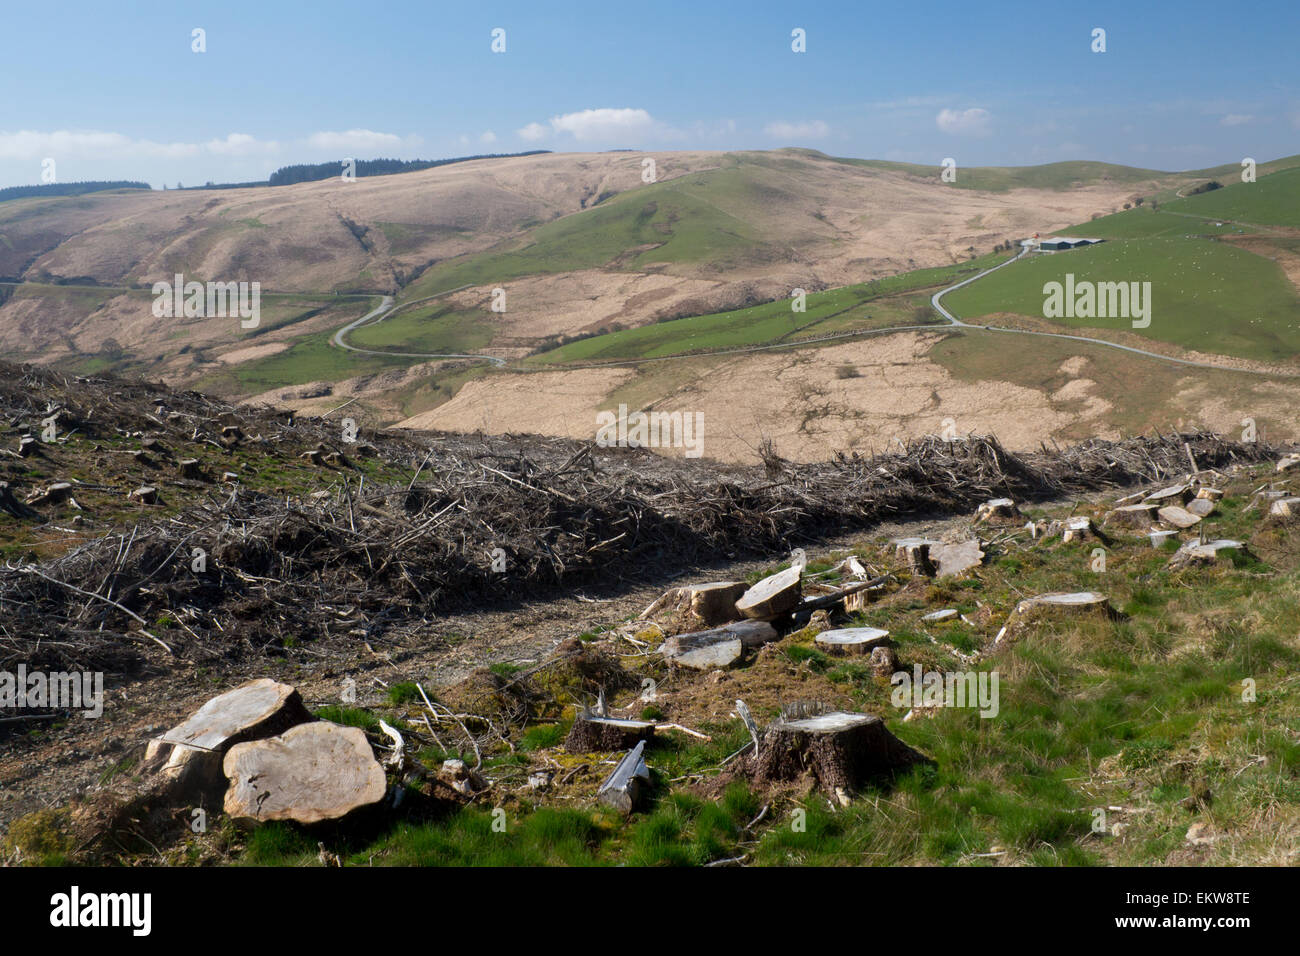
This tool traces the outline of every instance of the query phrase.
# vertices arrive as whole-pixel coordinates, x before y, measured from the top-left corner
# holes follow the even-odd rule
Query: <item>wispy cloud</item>
[[[554,135],[567,134],[582,142],[621,140],[651,132],[658,124],[646,110],[633,108],[597,108],[557,115],[550,118],[549,127],[537,122],[530,123],[517,131],[517,136],[531,142],[536,142]]]
[[[766,135],[772,138],[784,140],[796,140],[824,138],[830,131],[828,124],[820,120],[797,122],[775,121],[766,125],[763,130]]]
[[[973,108],[962,111],[945,108],[936,115],[936,125],[943,132],[958,135],[987,135],[990,129],[991,115],[987,109]]]
[[[1231,113],[1223,116],[1220,120],[1221,125],[1227,127],[1233,127],[1248,124],[1254,121],[1255,117],[1250,114],[1235,114]]]

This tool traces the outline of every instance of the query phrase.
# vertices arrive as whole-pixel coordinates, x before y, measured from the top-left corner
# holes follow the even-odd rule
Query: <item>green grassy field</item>
[[[406,290],[404,298],[417,298],[460,286],[503,282],[523,276],[549,274],[609,266],[616,261],[631,270],[659,263],[688,263],[719,273],[739,265],[789,260],[787,244],[767,244],[754,217],[774,200],[795,198],[782,194],[779,176],[770,175],[766,164],[729,157],[724,167],[641,187],[620,194],[583,211],[533,228],[521,239],[508,241],[486,252],[447,261],[431,268]]]
[[[1160,206],[1163,211],[1192,214],[1198,216],[1249,223],[1300,228],[1300,167],[1276,172],[1260,178],[1255,183],[1242,183],[1239,176],[1224,180],[1222,189],[1170,201]]]
[[[1146,329],[1133,330],[1130,318],[1056,319],[1062,324],[1078,328],[1102,328],[1136,331],[1151,338],[1198,350],[1266,361],[1290,361],[1300,352],[1300,298],[1278,264],[1235,247],[1205,239],[1153,238],[1110,241],[1101,245],[1054,254],[1037,255],[991,275],[946,297],[943,303],[956,314],[972,321],[997,312],[1043,317],[1046,282],[1064,282],[1067,272],[1075,275],[1075,281],[1112,282],[1151,281],[1152,299],[1151,325]]]
[[[491,344],[493,332],[482,308],[456,310],[447,304],[432,302],[386,317],[382,321],[357,328],[348,335],[349,344],[361,348],[429,353],[466,353]]]
[[[569,343],[530,359],[531,365],[657,357],[696,351],[725,349],[777,343],[799,337],[843,331],[852,328],[871,328],[941,321],[929,307],[927,297],[899,297],[909,291],[938,287],[1005,260],[1006,254],[992,254],[966,263],[910,272],[870,282],[807,295],[806,313],[792,313],[789,299],[738,310],[684,318],[621,331]]]
[[[953,187],[972,190],[1002,192],[1015,188],[1033,188],[1063,190],[1079,185],[1108,184],[1135,184],[1173,175],[1165,172],[1092,161],[1066,161],[1056,163],[1018,167],[958,167]],[[938,180],[943,167],[889,161],[842,158],[835,157],[835,161],[851,165],[908,173],[922,178]]]
[[[1251,233],[1255,231],[1249,227],[1226,223],[1216,227],[1215,220],[1194,218],[1165,211],[1167,205],[1162,205],[1159,211],[1153,211],[1148,207],[1126,211],[1102,217],[1062,230],[1062,234],[1092,238],[1115,239],[1202,236],[1219,236]]]

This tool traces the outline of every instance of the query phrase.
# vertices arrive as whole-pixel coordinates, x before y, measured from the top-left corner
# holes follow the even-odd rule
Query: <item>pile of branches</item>
[[[1033,500],[1146,482],[1273,456],[1267,445],[1231,443],[1207,432],[1102,441],[1026,455],[1012,455],[993,438],[919,439],[891,454],[842,456],[818,464],[791,464],[766,449],[762,466],[743,468],[539,436],[420,435],[382,432],[367,436],[374,454],[411,471],[408,482],[377,486],[345,468],[330,472],[331,490],[289,496],[246,488],[217,491],[184,511],[84,543],[56,558],[0,568],[0,669],[21,662],[64,669],[133,670],[156,654],[206,660],[313,645],[317,654],[405,640],[446,612],[502,607],[569,589],[651,583],[683,570],[748,557],[786,554],[794,545],[865,528],[890,517],[968,513],[991,496]],[[206,440],[233,409],[195,394],[103,379],[56,382],[49,372],[23,370],[28,389],[0,380],[0,406],[22,418],[61,404],[70,428],[147,429],[187,440]],[[280,453],[337,435],[337,423],[240,408],[236,419]]]

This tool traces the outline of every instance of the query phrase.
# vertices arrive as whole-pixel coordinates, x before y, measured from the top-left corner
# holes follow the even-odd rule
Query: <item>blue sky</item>
[[[58,181],[128,178],[174,185],[261,179],[279,165],[354,157],[431,158],[540,148],[578,152],[626,146],[653,150],[812,147],[832,154],[936,164],[950,155],[962,166],[1095,159],[1161,169],[1198,168],[1253,157],[1261,161],[1300,152],[1300,77],[1295,68],[1300,6],[1292,2],[1239,5],[1203,2],[953,3],[940,2],[760,3],[441,3],[428,1],[200,2],[11,4],[5,12],[5,50],[0,66],[0,186],[40,182],[42,160],[54,158]],[[205,29],[207,52],[191,52],[191,30]],[[1090,50],[1095,27],[1106,29],[1106,53]],[[506,52],[491,52],[492,29],[505,29]],[[806,53],[790,50],[794,28],[806,30]]]

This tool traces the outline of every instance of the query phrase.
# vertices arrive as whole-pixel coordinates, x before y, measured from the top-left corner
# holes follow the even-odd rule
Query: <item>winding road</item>
[[[372,321],[380,321],[395,309],[393,295],[384,295],[379,305],[359,318],[338,329],[331,339],[331,345],[353,352],[370,355],[432,359],[465,359],[486,361],[498,367],[503,367],[507,364],[503,358],[478,354],[434,353],[422,353],[400,352],[359,348],[346,342],[346,335],[355,329]],[[454,289],[446,292],[411,301],[395,308],[407,308],[460,290]]]
[[[1300,372],[1268,371],[1179,358],[1140,348],[1082,335],[982,325],[967,323],[947,309],[942,303],[943,297],[1018,261],[1030,253],[1031,246],[1022,244],[1021,251],[1014,257],[934,293],[930,304],[948,323],[949,327],[1014,335],[1025,335],[1068,340],[1121,351],[1177,365],[1267,377],[1300,378]],[[945,326],[930,324],[886,327],[845,332],[792,342],[741,347],[714,351],[579,364],[554,365],[553,370],[594,368],[644,364],[704,357],[786,349],[843,339],[908,331],[933,330]],[[349,351],[370,355],[428,359],[464,359],[485,361],[499,368],[506,367],[506,359],[479,354],[420,353],[388,351],[359,348],[348,343],[345,338],[349,332],[373,321],[381,321],[392,312],[460,291],[453,289],[394,307],[394,297],[386,294],[377,307],[339,329],[331,339],[331,344]]]

